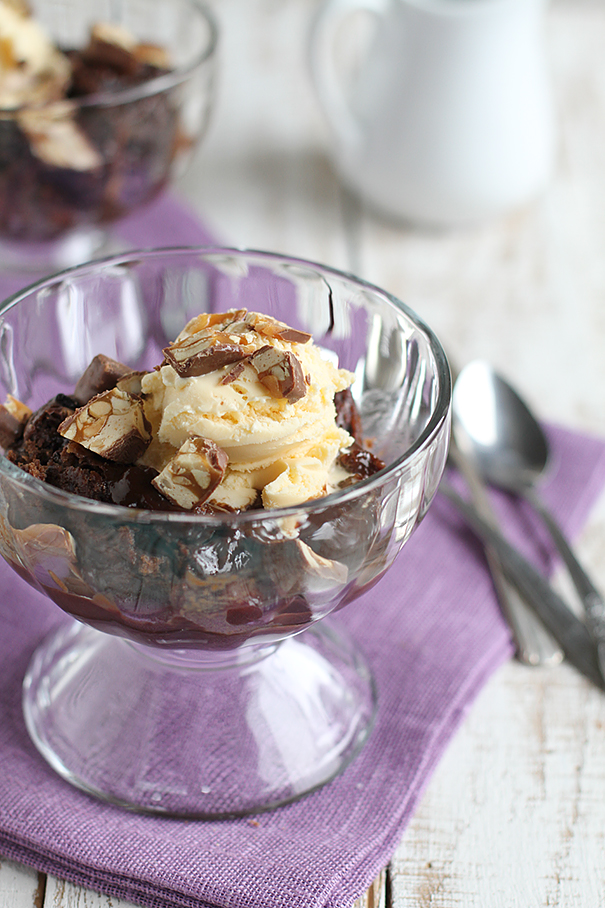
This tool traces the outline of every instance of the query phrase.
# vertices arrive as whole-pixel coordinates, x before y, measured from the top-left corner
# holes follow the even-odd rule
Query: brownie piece
[[[59,434],[58,426],[80,406],[73,398],[60,394],[32,414],[19,441],[7,450],[6,455],[9,460],[33,476],[61,490],[103,502],[136,508],[176,510],[150,483],[156,472],[147,467],[116,463],[105,459],[79,445],[69,441]]]

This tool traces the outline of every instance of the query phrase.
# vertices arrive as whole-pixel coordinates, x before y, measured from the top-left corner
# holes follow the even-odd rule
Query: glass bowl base
[[[134,811],[204,819],[240,816],[269,809],[294,800],[328,782],[348,765],[368,737],[375,713],[375,694],[371,675],[352,643],[327,621],[277,644],[252,646],[228,653],[213,654],[193,651],[161,651],[106,634],[75,622],[51,634],[35,652],[24,681],[24,715],[31,738],[45,759],[66,780],[90,794]]]

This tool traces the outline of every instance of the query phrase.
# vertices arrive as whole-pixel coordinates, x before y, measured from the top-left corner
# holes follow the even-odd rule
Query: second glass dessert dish
[[[57,604],[58,629],[38,647],[24,682],[24,712],[30,736],[44,757],[67,781],[92,794],[133,810],[202,818],[241,815],[287,803],[326,782],[348,766],[371,732],[377,697],[363,654],[329,615],[366,592],[385,573],[429,507],[444,467],[449,435],[450,380],[446,357],[434,334],[410,309],[382,290],[327,267],[270,253],[215,248],[145,250],[82,265],[39,282],[8,300],[0,315],[0,442],[0,551],[7,562],[27,581]],[[367,599],[368,622],[380,605],[380,597]]]
[[[0,267],[46,273],[85,261],[108,243],[111,226],[150,201],[184,169],[205,130],[213,98],[217,27],[212,14],[197,0],[41,0],[0,0],[0,39],[3,49],[0,71]]]

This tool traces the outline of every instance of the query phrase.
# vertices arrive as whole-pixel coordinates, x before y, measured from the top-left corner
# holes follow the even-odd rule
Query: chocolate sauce
[[[175,648],[187,647],[212,650],[225,650],[237,648],[258,634],[266,636],[271,634],[272,629],[281,636],[285,628],[292,630],[302,630],[310,624],[312,619],[311,612],[302,595],[286,601],[276,611],[273,618],[263,620],[263,612],[257,607],[244,603],[227,611],[227,622],[238,630],[223,634],[208,630],[199,624],[166,608],[151,615],[139,618],[131,613],[125,614],[115,607],[67,592],[59,588],[41,585],[43,592],[64,611],[101,631],[110,632],[137,642]],[[30,583],[32,578],[20,571]]]

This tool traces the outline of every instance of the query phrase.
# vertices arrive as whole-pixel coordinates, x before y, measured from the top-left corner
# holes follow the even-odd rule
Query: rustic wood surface
[[[401,296],[431,324],[459,364],[478,356],[488,359],[512,378],[546,419],[605,435],[605,6],[602,0],[555,0],[548,12],[547,33],[560,120],[560,151],[556,178],[545,195],[523,210],[472,229],[432,233],[381,222],[341,188],[330,162],[330,139],[315,100],[307,72],[305,40],[316,0],[215,0],[222,35],[222,63],[215,116],[207,140],[177,188],[225,243],[277,250],[347,268]],[[437,769],[388,869],[356,904],[358,908],[511,908],[524,905],[593,908],[605,900],[605,698],[566,666],[533,670],[511,661],[488,682]],[[0,908],[117,908],[117,902],[6,861],[0,861]],[[578,549],[605,589],[605,503],[598,502]]]

